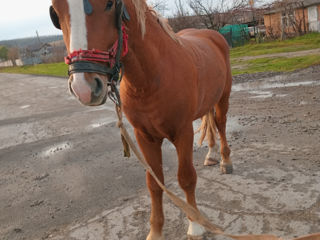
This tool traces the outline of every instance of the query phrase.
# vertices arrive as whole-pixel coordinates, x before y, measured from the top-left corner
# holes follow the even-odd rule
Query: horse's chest
[[[156,136],[160,138],[169,138],[173,135],[178,124],[178,118],[176,122],[175,119],[179,115],[174,115],[170,113],[170,109],[167,108],[169,104],[160,106],[156,105],[153,105],[146,103],[142,105],[144,107],[138,106],[133,106],[129,107],[129,106],[124,107],[124,111],[129,121],[135,129],[138,129],[151,135]]]

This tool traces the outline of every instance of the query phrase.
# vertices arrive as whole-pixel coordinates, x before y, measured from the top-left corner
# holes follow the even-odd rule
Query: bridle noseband
[[[69,65],[69,72],[68,70],[69,75],[80,72],[84,72],[97,73],[105,75],[109,75],[113,76],[116,72],[116,71],[121,69],[122,65],[119,58],[125,56],[128,52],[128,36],[123,25],[121,27],[121,34],[119,34],[119,38],[123,39],[120,42],[118,39],[108,51],[102,51],[94,49],[90,50],[77,50],[71,53],[65,57],[65,63]],[[107,65],[105,64],[109,64],[109,68]],[[122,46],[120,45],[122,41]]]
[[[109,76],[109,80],[108,84],[111,88],[111,92],[108,93],[109,97],[118,105],[120,105],[120,98],[118,90],[116,86],[119,81],[121,81],[123,73],[123,66],[120,60],[121,57],[125,56],[128,52],[128,36],[126,32],[125,27],[122,20],[129,21],[130,17],[122,0],[115,0],[116,26],[118,33],[118,39],[108,51],[103,51],[94,49],[90,50],[84,50],[80,49],[74,51],[65,57],[65,63],[69,65],[68,75],[71,75],[75,73],[96,73]],[[50,8],[50,16],[55,26],[60,29],[59,19],[52,6]],[[83,0],[85,13],[88,15],[92,14],[93,8],[89,0]]]

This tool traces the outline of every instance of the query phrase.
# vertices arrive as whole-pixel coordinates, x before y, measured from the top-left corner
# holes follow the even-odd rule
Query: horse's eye
[[[106,10],[110,10],[111,9],[113,5],[113,1],[109,0],[107,3],[106,8]]]

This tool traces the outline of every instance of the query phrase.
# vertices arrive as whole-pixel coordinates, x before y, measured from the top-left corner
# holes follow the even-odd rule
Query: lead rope
[[[196,209],[192,206],[180,198],[164,186],[153,171],[152,169],[136,146],[132,139],[128,133],[123,123],[123,117],[122,113],[121,104],[117,105],[116,103],[115,108],[118,117],[118,121],[117,125],[121,132],[121,136],[122,140],[125,145],[125,149],[130,147],[144,168],[154,179],[160,187],[177,207],[183,210],[183,211],[191,220],[196,222],[206,228],[210,232],[218,235],[222,235],[233,239],[240,240],[284,240],[281,238],[279,238],[273,235],[233,235],[227,234],[218,227],[210,222],[207,217],[203,216],[200,211]],[[320,233],[309,235],[303,237],[292,239],[295,240],[320,240]]]
[[[168,189],[165,186],[158,178],[152,169],[136,146],[125,127],[123,123],[122,106],[119,92],[117,88],[117,82],[121,81],[123,75],[123,71],[122,66],[120,62],[121,51],[122,47],[122,31],[121,26],[118,22],[119,36],[118,48],[117,51],[115,65],[116,73],[111,80],[111,90],[112,92],[109,96],[115,104],[115,109],[118,117],[118,121],[117,125],[121,132],[121,139],[123,144],[125,157],[130,157],[130,147],[144,168],[154,179],[160,187],[167,195],[175,205],[183,211],[192,221],[196,222],[201,225],[207,230],[214,234],[221,235],[234,239],[239,240],[282,240],[282,239],[272,235],[244,235],[242,236],[226,234],[218,227],[210,222],[207,217],[203,216],[200,211],[196,209],[192,206],[180,198]],[[310,235],[300,238],[292,239],[295,240],[320,240],[320,234],[316,234]],[[119,1],[120,5],[121,3],[120,10],[123,14],[123,5],[122,1]],[[120,14],[118,19],[121,23],[121,18],[122,14]],[[120,74],[120,80],[119,77],[119,72]]]

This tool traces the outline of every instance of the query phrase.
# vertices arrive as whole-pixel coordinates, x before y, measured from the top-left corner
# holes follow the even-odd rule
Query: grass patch
[[[261,58],[247,61],[243,61],[239,64],[246,67],[238,69],[233,69],[232,72],[233,75],[237,75],[246,73],[267,72],[287,72],[296,70],[308,67],[314,65],[320,64],[320,59],[319,55],[307,55],[309,56],[304,56],[289,58],[282,57],[276,58]],[[233,64],[237,64],[237,62],[233,60]]]
[[[0,72],[4,73],[11,73],[26,74],[45,75],[56,76],[67,77],[68,75],[68,67],[65,63],[61,62],[61,63],[41,64],[30,66],[14,67],[4,68],[0,68]]]
[[[283,57],[271,58],[263,58],[245,61],[239,61],[238,57],[247,56],[254,56],[266,54],[288,52],[293,52],[312,49],[319,48],[320,44],[320,33],[312,33],[283,41],[277,41],[261,43],[251,43],[241,47],[237,47],[230,50],[231,64],[233,67],[232,73],[235,75],[246,73],[252,73],[270,71],[278,72],[281,71],[287,72],[308,67],[313,65],[320,64],[320,59],[319,55],[312,55],[288,58]],[[0,72],[27,74],[46,75],[67,77],[68,66],[62,62],[60,63],[46,64],[42,64],[31,66],[4,68],[0,68]]]
[[[293,52],[312,49],[319,48],[320,44],[320,33],[311,33],[305,35],[282,41],[278,40],[270,42],[260,43],[252,43],[239,47],[231,49],[230,54],[230,58],[234,58],[246,56],[254,56],[266,54],[278,53],[289,52]]]

